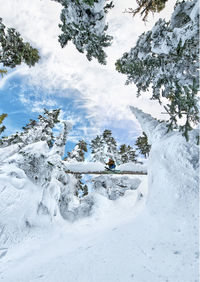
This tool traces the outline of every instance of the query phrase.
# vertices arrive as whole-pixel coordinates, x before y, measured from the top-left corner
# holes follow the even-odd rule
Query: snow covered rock
[[[115,200],[120,197],[124,196],[125,192],[128,190],[136,190],[140,184],[141,180],[137,178],[132,178],[125,176],[121,177],[111,176],[113,175],[101,176],[96,177],[92,180],[94,189],[95,191],[111,200]]]

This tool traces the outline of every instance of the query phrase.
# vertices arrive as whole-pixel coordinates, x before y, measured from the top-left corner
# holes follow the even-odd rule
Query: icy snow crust
[[[16,147],[5,148],[0,151],[1,160],[0,181],[0,223],[1,231],[0,260],[0,277],[3,282],[29,282],[33,281],[54,282],[103,282],[132,282],[198,282],[198,262],[199,258],[198,245],[198,149],[196,145],[196,131],[191,132],[189,144],[178,132],[166,133],[166,127],[164,123],[159,124],[156,120],[132,106],[131,110],[135,114],[152,145],[148,163],[148,176],[134,176],[126,178],[112,175],[104,176],[98,176],[94,178],[95,190],[88,200],[92,207],[90,214],[84,214],[87,203],[83,203],[82,209],[76,210],[78,215],[77,220],[70,220],[70,213],[65,213],[66,219],[59,212],[58,202],[59,194],[63,192],[56,179],[60,172],[59,168],[63,163],[57,154],[50,153],[44,142],[39,142],[22,149],[24,153],[30,150],[38,153],[42,150],[45,161],[59,164],[52,171],[54,178],[46,187],[35,181],[29,179],[25,173],[26,169],[21,167],[21,157],[16,151]],[[69,190],[66,199],[70,199],[68,209],[74,210],[79,207],[79,203],[72,196],[76,181],[72,176],[68,176],[64,179]],[[123,185],[131,188],[121,195]],[[39,205],[42,197],[43,208]],[[79,216],[83,211],[84,216]],[[92,163],[90,170],[94,168]]]

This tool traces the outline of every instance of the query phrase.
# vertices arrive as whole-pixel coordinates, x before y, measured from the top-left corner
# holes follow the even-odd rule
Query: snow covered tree
[[[197,0],[192,1],[184,1],[177,4],[169,22],[161,19],[156,23],[152,30],[142,34],[139,38],[135,47],[131,49],[129,53],[125,53],[122,58],[116,62],[116,69],[120,72],[127,75],[127,84],[131,83],[135,83],[138,89],[138,97],[142,92],[149,91],[152,87],[152,99],[157,99],[161,104],[163,96],[168,99],[168,103],[165,108],[170,117],[168,125],[168,130],[178,127],[177,122],[180,118],[185,119],[185,124],[180,129],[188,140],[188,132],[199,120],[197,104],[197,91],[199,87],[198,74],[198,38],[199,28],[198,21],[199,17]]]
[[[133,162],[137,162],[136,155],[136,153],[130,145],[127,146],[126,144],[123,144],[120,146],[119,153],[121,157],[121,162],[124,163]]]
[[[143,132],[143,135],[138,137],[135,144],[137,147],[137,151],[138,149],[143,156],[144,154],[144,156],[146,159],[149,154],[151,146],[148,144],[148,140],[147,136],[145,132]]]
[[[112,158],[117,164],[120,160],[120,158],[118,152],[117,145],[116,141],[112,135],[112,134],[111,130],[109,130],[105,129],[102,135],[103,140],[105,144],[105,150],[106,154],[105,157],[108,158]]]
[[[100,162],[104,163],[105,162],[104,157],[104,143],[102,137],[102,136],[97,135],[97,137],[95,139],[91,140],[90,149],[91,147],[92,160],[95,162]]]
[[[69,161],[70,160],[74,160],[80,162],[84,162],[85,160],[85,152],[87,152],[87,143],[83,140],[79,140],[78,144],[76,145],[72,151],[73,152],[68,152],[68,157],[65,159]]]
[[[140,13],[142,17],[143,15],[143,19],[145,22],[150,12],[155,13],[155,12],[159,12],[165,8],[165,3],[168,1],[166,0],[136,0],[136,2],[138,5],[139,6],[135,9],[130,8],[124,12],[130,13],[134,16],[139,13]]]
[[[93,161],[99,161],[103,163],[106,163],[108,160],[108,158],[112,158],[116,163],[119,163],[120,161],[120,157],[118,152],[117,145],[116,141],[112,135],[112,134],[111,130],[106,129],[102,134],[102,135],[96,137],[95,139],[91,140],[91,145],[90,143],[92,157]]]
[[[12,144],[18,144],[22,147],[29,144],[40,141],[46,141],[49,147],[52,147],[54,141],[54,137],[52,131],[52,130],[55,125],[55,124],[59,122],[58,118],[59,112],[60,114],[60,109],[49,111],[45,109],[44,110],[44,115],[39,115],[38,120],[38,121],[33,120],[31,119],[29,123],[25,126],[23,127],[23,131],[19,133],[13,134],[11,136],[7,137],[3,137],[0,141],[0,147],[6,147]]]
[[[112,8],[112,4],[104,6],[106,1],[102,0],[75,0],[77,1],[69,0],[53,0],[60,3],[63,7],[61,14],[61,20],[62,24],[58,24],[62,31],[62,33],[59,37],[59,41],[61,45],[61,47],[65,47],[69,41],[73,42],[79,52],[84,53],[86,50],[86,56],[89,61],[91,61],[93,57],[97,59],[100,64],[106,64],[106,55],[103,48],[111,45],[112,36],[107,35],[106,31],[108,27],[105,22],[106,14],[109,8]]]
[[[40,58],[39,54],[37,49],[33,48],[29,43],[23,41],[23,39],[21,38],[19,33],[13,28],[9,28],[6,30],[5,26],[2,22],[2,18],[0,18],[0,63],[2,63],[4,67],[9,67],[13,68],[19,65],[23,62],[30,66],[30,67],[35,65],[35,64]],[[1,73],[4,72],[4,70],[1,70]]]

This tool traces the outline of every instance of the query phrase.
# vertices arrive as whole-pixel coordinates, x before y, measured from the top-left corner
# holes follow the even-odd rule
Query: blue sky
[[[138,15],[134,20],[131,15],[122,13],[128,7],[133,7],[133,0],[114,0],[115,8],[109,13],[107,18],[109,25],[108,33],[114,37],[113,44],[105,50],[108,56],[106,66],[99,65],[96,60],[88,61],[84,54],[80,54],[71,42],[63,49],[59,46],[58,39],[60,32],[58,27],[61,8],[59,3],[52,1],[42,1],[12,0],[6,1],[0,0],[1,10],[1,16],[6,27],[15,27],[25,40],[29,42],[39,50],[41,58],[38,64],[30,68],[23,64],[8,73],[0,82],[0,113],[4,112],[8,114],[5,124],[7,128],[5,134],[13,133],[20,129],[31,119],[36,119],[38,115],[42,113],[44,107],[48,109],[62,108],[62,118],[72,121],[73,127],[67,144],[69,151],[80,138],[88,142],[98,134],[101,134],[104,129],[111,129],[119,144],[125,143],[133,146],[136,138],[140,135],[141,129],[135,118],[128,108],[131,104],[158,118],[167,117],[161,114],[162,108],[157,102],[149,100],[150,94],[146,94],[136,99],[136,87],[133,85],[125,86],[126,77],[115,70],[115,62],[119,58],[135,44],[138,37],[142,32],[151,29],[159,17],[169,17],[173,8],[175,0],[169,0],[166,9],[158,15],[148,17],[149,21],[145,24]]]
[[[17,131],[21,131],[23,126],[31,119],[37,119],[38,115],[42,113],[44,107],[51,110],[52,109],[60,108],[62,111],[63,118],[72,122],[73,126],[67,144],[66,150],[71,150],[79,139],[84,139],[89,143],[92,138],[96,137],[96,135],[102,133],[104,129],[108,129],[112,130],[114,136],[117,140],[119,144],[125,143],[134,145],[134,142],[140,131],[137,130],[130,135],[124,127],[123,121],[119,122],[116,124],[114,120],[108,118],[107,122],[95,129],[95,122],[92,120],[87,118],[87,109],[81,106],[81,102],[74,97],[82,95],[77,89],[68,89],[64,91],[69,93],[66,97],[59,92],[60,96],[58,97],[55,92],[45,93],[38,91],[37,93],[29,86],[24,87],[24,82],[22,77],[16,75],[7,81],[7,83],[0,89],[1,105],[1,113],[7,113],[8,117],[4,121],[6,128],[4,135],[9,135]],[[134,123],[126,121],[126,124],[134,131]],[[49,103],[48,106],[47,99]]]

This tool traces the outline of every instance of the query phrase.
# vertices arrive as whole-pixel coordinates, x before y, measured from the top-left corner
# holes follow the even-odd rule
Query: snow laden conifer
[[[75,161],[80,162],[84,162],[85,160],[85,152],[87,152],[87,143],[83,140],[79,140],[79,141],[72,151],[73,152],[68,152],[68,157],[65,159],[68,161],[72,160]]]
[[[126,144],[122,144],[120,147],[119,152],[120,157],[121,155],[121,162],[124,163],[132,162],[136,163],[137,161],[136,157],[137,157],[135,150],[129,145],[127,146]]]
[[[99,162],[105,163],[107,162],[109,158],[111,158],[118,164],[121,162],[117,147],[117,143],[113,136],[112,135],[112,131],[107,129],[105,129],[103,133],[99,136],[99,134],[95,139],[91,140],[91,145],[90,143],[92,158],[92,160],[96,162],[97,161],[101,161]]]
[[[135,144],[137,146],[136,149],[140,151],[139,152],[143,155],[144,155],[144,156],[146,159],[148,155],[149,156],[150,149],[151,147],[148,143],[148,139],[146,134],[147,133],[143,132],[143,135],[138,137]]]
[[[10,135],[12,136],[2,138],[0,142],[0,147],[6,147],[10,145],[17,144],[21,145],[20,146],[20,147],[24,147],[26,145],[40,141],[46,141],[49,147],[52,147],[54,140],[54,138],[52,130],[54,128],[55,124],[59,122],[58,117],[60,110],[58,109],[50,111],[44,109],[44,115],[39,115],[38,117],[38,121],[30,119],[30,121],[27,125],[23,127],[23,131],[19,133],[18,131],[17,133]]]
[[[93,57],[97,59],[100,64],[106,64],[106,54],[103,49],[103,48],[111,45],[112,36],[107,35],[106,32],[108,26],[105,22],[107,10],[112,7],[112,2],[106,5],[104,0],[75,0],[77,1],[69,0],[53,0],[60,3],[63,7],[60,18],[62,23],[58,26],[62,29],[62,33],[59,37],[59,41],[62,47],[65,47],[69,41],[72,41],[76,47],[78,51],[82,53],[86,52],[86,56],[89,61],[91,61]]]
[[[102,136],[105,146],[105,155],[106,159],[111,158],[118,164],[120,162],[120,158],[118,152],[117,146],[117,142],[116,141],[112,135],[112,132],[113,131],[105,129],[102,135]]]
[[[90,149],[91,147],[92,160],[95,162],[99,162],[103,163],[105,162],[104,149],[104,143],[102,137],[102,136],[97,135],[97,137],[92,140],[91,139]]]
[[[35,64],[40,58],[39,54],[37,49],[33,48],[29,43],[22,41],[24,40],[20,37],[20,33],[17,32],[14,28],[10,28],[6,29],[5,25],[2,22],[2,18],[0,18],[0,63],[2,63],[4,67],[9,67],[13,68],[19,65],[23,62],[30,66],[30,67],[35,65]],[[5,70],[1,70],[1,72],[5,73]]]
[[[151,88],[153,92],[152,98],[162,102],[162,97],[167,98],[168,102],[165,109],[170,116],[168,124],[168,130],[178,127],[177,123],[179,119],[183,119],[184,125],[179,128],[188,140],[188,131],[192,129],[192,126],[198,122],[197,91],[199,87],[198,74],[198,39],[199,27],[198,23],[199,17],[197,0],[185,1],[176,4],[175,9],[169,22],[166,22],[164,19],[160,19],[151,30],[141,35],[138,40],[135,47],[131,49],[129,53],[125,53],[122,58],[116,62],[116,69],[120,72],[127,75],[127,84],[131,83],[135,83],[138,89],[138,96],[142,92],[149,91]]]

